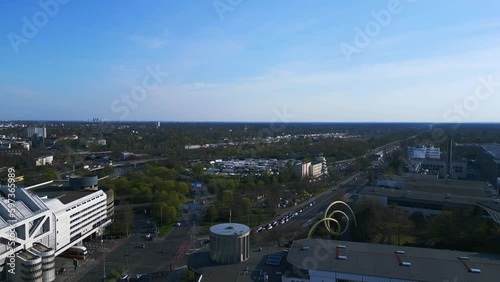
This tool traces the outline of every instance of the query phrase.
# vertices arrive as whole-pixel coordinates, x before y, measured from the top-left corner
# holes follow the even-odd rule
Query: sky
[[[304,122],[500,122],[500,0],[455,1],[433,0],[302,1],[294,0],[198,0],[176,1],[154,0],[47,0],[31,1],[1,0],[0,5],[0,120],[86,120],[97,118],[108,121],[209,121]]]

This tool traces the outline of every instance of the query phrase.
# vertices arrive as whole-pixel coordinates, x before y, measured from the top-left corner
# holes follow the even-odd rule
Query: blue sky
[[[26,1],[0,0],[2,14],[0,54],[0,119],[86,120],[96,117],[106,120],[225,121],[297,122],[302,121],[342,122],[347,121],[399,121],[452,122],[500,121],[500,28],[500,1],[380,0],[371,1],[197,0],[188,1],[140,0],[50,0]]]

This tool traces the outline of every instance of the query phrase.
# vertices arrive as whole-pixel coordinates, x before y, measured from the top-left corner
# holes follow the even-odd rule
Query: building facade
[[[55,276],[53,258],[71,247],[82,243],[83,239],[101,232],[105,227],[111,223],[114,205],[108,201],[108,196],[113,191],[104,191],[96,187],[77,187],[65,186],[61,183],[50,182],[25,188],[10,189],[6,186],[0,187],[0,238],[0,265],[4,277],[9,276],[9,270],[15,267],[9,264],[11,260],[16,262],[16,272],[23,270],[26,275],[16,276],[14,281],[52,281]],[[14,255],[15,259],[11,259]]]
[[[26,130],[26,137],[28,138],[32,138],[33,136],[45,138],[47,137],[46,129],[45,127],[41,128],[37,127],[28,127]]]
[[[420,147],[408,147],[407,154],[408,155],[408,159],[440,159],[441,155],[440,148],[436,148],[433,146],[424,146]]]

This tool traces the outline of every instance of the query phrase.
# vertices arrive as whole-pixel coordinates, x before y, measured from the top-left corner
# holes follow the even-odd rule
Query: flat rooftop
[[[68,183],[60,182],[62,183],[55,183],[30,189],[28,191],[40,197],[55,198],[59,199],[63,204],[67,204],[81,198],[96,192],[97,190],[94,188],[93,190],[87,189],[77,189],[70,187]]]
[[[44,252],[51,251],[52,249],[45,246],[41,244],[37,243],[32,246],[32,248],[40,252]]]
[[[250,232],[250,228],[247,226],[243,224],[235,223],[221,223],[223,224],[218,224],[211,227],[210,228],[210,232],[214,233],[213,234],[229,236],[236,235],[241,235]]]
[[[486,144],[488,145],[483,145],[481,146],[492,158],[496,160],[500,160],[500,144]]]
[[[490,196],[494,191],[484,182],[437,179],[433,176],[423,175],[418,174],[405,178],[404,185],[402,189],[371,186],[364,187],[359,193],[365,195],[379,196],[426,201],[456,203],[460,204],[473,205],[479,201],[491,200]]]
[[[294,266],[301,269],[312,268],[316,270],[323,271],[400,279],[415,281],[453,281],[457,276],[460,281],[478,282],[483,281],[496,281],[500,275],[500,256],[496,255],[409,247],[329,240],[313,239],[301,239],[293,242],[287,257],[287,261]],[[344,256],[346,259],[337,259],[337,248],[340,244],[346,249],[339,248],[338,254]],[[480,273],[472,273],[471,269],[480,270]],[[406,266],[401,264],[405,262]]]
[[[33,260],[38,258],[40,257],[36,256],[33,254],[27,251],[24,250],[22,251],[18,253],[17,252],[17,257],[21,258],[26,261],[31,260]]]

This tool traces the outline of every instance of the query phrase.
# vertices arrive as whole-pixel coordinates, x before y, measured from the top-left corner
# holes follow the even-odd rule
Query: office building
[[[300,162],[296,164],[295,165],[294,170],[295,168],[295,173],[300,177],[308,177],[309,175],[309,167],[311,166],[311,162]]]
[[[408,159],[440,159],[441,155],[440,150],[440,148],[436,148],[433,146],[423,146],[421,147],[408,147],[407,153],[408,157]]]
[[[311,163],[311,164],[309,167],[309,171],[308,176],[312,178],[315,178],[321,176],[323,172],[323,163],[321,162],[313,162],[315,163]]]
[[[46,138],[47,136],[46,129],[44,126],[43,128],[37,127],[27,127],[26,132],[26,137],[28,138],[39,137]]]

